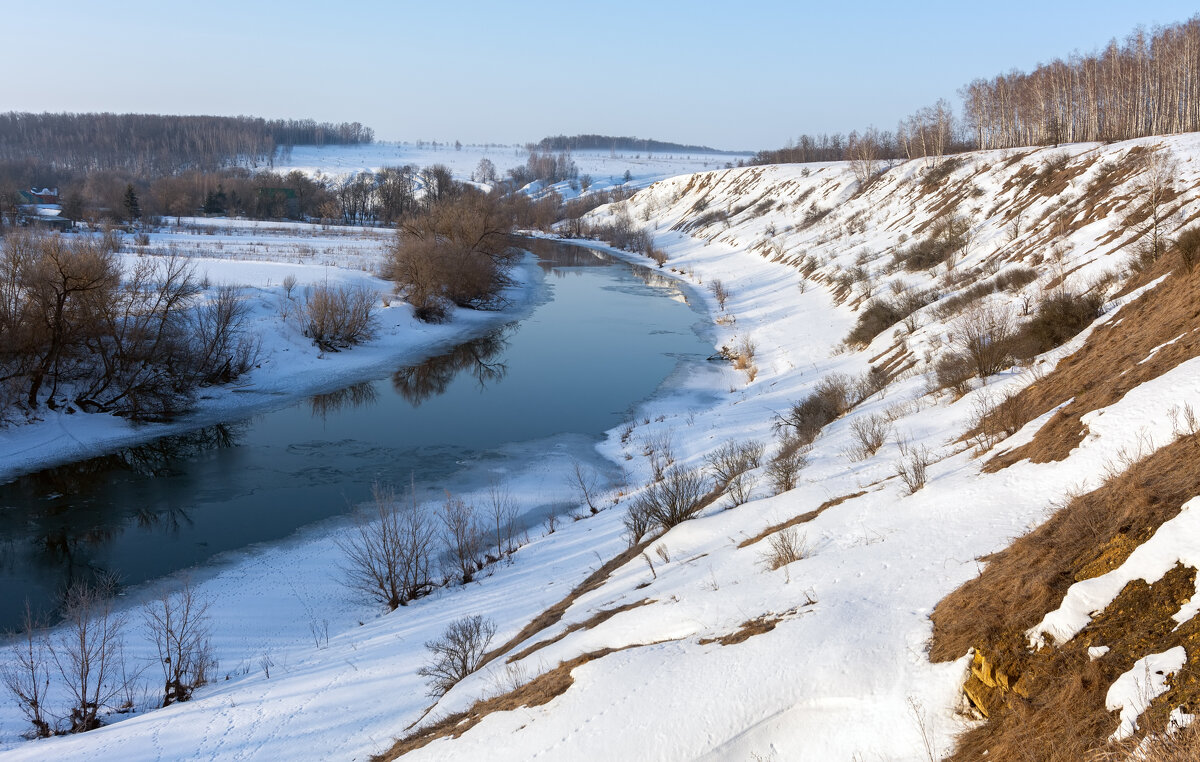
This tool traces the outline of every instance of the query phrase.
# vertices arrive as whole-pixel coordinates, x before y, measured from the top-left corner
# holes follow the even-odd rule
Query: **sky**
[[[88,111],[237,115],[363,122],[382,140],[522,143],[557,134],[592,133],[633,136],[738,150],[779,147],[802,133],[845,132],[871,125],[892,130],[898,119],[944,96],[958,106],[957,90],[967,82],[1067,56],[1072,51],[1090,52],[1136,28],[1179,22],[1197,13],[1194,4],[1170,0],[971,3],[953,2],[859,2],[611,0],[605,2],[348,0],[332,2],[253,0],[180,3],[64,0],[50,4],[2,0],[0,12],[0,47],[9,63],[0,90],[0,111]]]

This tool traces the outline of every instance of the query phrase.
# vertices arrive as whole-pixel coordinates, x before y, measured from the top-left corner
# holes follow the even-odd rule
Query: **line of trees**
[[[900,120],[895,133],[871,128],[861,132],[803,135],[780,149],[759,151],[750,162],[754,164],[819,162],[870,158],[870,162],[940,156],[974,150],[1088,141],[1112,141],[1200,130],[1200,14],[1178,24],[1156,28],[1151,32],[1138,28],[1121,43],[1114,39],[1102,51],[1088,55],[1077,54],[1040,65],[1030,72],[1013,71],[993,78],[975,80],[959,90],[963,103],[961,121],[955,118],[951,104],[943,99]]]
[[[569,136],[561,135],[544,138],[536,144],[526,146],[531,150],[539,150],[545,152],[568,152],[578,150],[636,151],[670,153],[726,153],[707,146],[682,144],[648,139],[591,134]]]
[[[250,117],[190,116],[96,113],[41,113],[9,112],[0,114],[0,162],[33,162],[45,168],[81,172],[100,170],[124,170],[146,178],[187,170],[210,170],[237,164],[254,166],[271,162],[278,147],[297,145],[354,144],[373,142],[373,131],[357,122],[319,123],[312,120],[268,120]]]
[[[1139,27],[1121,43],[1114,39],[1101,52],[1088,55],[1072,54],[1066,61],[1057,59],[1028,73],[1016,71],[987,80],[975,80],[962,89],[964,116],[976,145],[985,149],[1066,142],[1123,140],[1138,137],[1200,130],[1200,15],[1184,22],[1154,29],[1151,34]]]

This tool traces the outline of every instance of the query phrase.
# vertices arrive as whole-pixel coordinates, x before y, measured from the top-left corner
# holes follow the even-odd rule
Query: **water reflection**
[[[538,257],[538,266],[546,273],[559,278],[582,274],[572,268],[611,266],[612,258],[596,250],[581,246],[548,239],[515,237],[513,245],[533,253]]]
[[[346,410],[374,405],[378,400],[378,393],[372,381],[364,381],[354,385],[328,393],[315,395],[309,399],[309,404],[312,415],[324,421],[330,416]]]
[[[518,330],[519,324],[511,323],[499,331],[459,345],[448,353],[434,357],[418,365],[400,368],[392,376],[393,387],[412,407],[418,407],[430,397],[444,393],[456,376],[461,372],[469,370],[476,380],[481,390],[489,384],[501,381],[507,373],[507,365],[497,359],[507,347],[511,336]]]

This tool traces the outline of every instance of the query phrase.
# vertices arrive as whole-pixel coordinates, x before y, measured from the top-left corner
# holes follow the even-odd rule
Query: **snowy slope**
[[[434,740],[406,759],[923,760],[943,752],[971,721],[959,713],[967,659],[932,665],[926,657],[930,611],[946,594],[979,572],[981,558],[1044,519],[1062,497],[1090,484],[1123,453],[1173,436],[1161,423],[1172,405],[1200,405],[1195,368],[1183,366],[1141,386],[1088,421],[1092,433],[1065,459],[984,473],[972,447],[961,441],[981,395],[1025,386],[1087,340],[1087,331],[1028,367],[1006,369],[963,397],[929,391],[932,367],[949,346],[954,319],[937,317],[937,302],[923,308],[912,330],[887,329],[863,349],[843,345],[868,290],[939,288],[944,299],[980,280],[1033,261],[1031,251],[1049,249],[1055,211],[1083,197],[1091,179],[1139,145],[1161,143],[1179,158],[1184,216],[1195,210],[1200,136],[967,156],[935,192],[921,190],[922,161],[895,166],[861,194],[852,168],[844,163],[721,170],[664,180],[591,217],[598,223],[625,214],[669,254],[665,271],[689,285],[717,321],[718,345],[756,344],[754,377],[724,364],[695,373],[609,436],[600,449],[628,471],[628,484],[612,486],[601,513],[534,538],[507,564],[468,586],[448,588],[388,615],[348,602],[329,571],[338,561],[335,538],[317,536],[234,560],[199,585],[212,599],[222,678],[189,703],[133,716],[86,735],[22,744],[19,718],[7,697],[0,706],[0,759],[366,758],[406,732],[535,679],[567,661],[605,649],[618,649],[572,670],[573,684],[544,703],[488,714],[459,737]],[[650,477],[647,446],[668,437],[677,462],[698,467],[715,447],[733,440],[758,439],[772,452],[776,417],[832,373],[860,375],[890,351],[904,354],[903,373],[820,433],[796,488],[773,496],[760,469],[751,502],[732,508],[728,497],[666,533],[569,604],[560,620],[525,639],[447,693],[432,709],[416,671],[426,658],[422,644],[460,615],[483,614],[495,619],[501,644],[626,547],[622,523],[625,504]],[[1103,192],[1113,204],[1094,220],[1083,212],[1035,266],[1037,280],[983,299],[1015,306],[1061,280],[1080,290],[1127,266],[1126,241],[1112,235],[1136,178],[1130,176]],[[971,244],[951,270],[905,272],[888,266],[894,249],[921,236],[949,203],[971,223]],[[769,538],[741,546],[766,528],[834,503],[799,527],[805,557],[771,572],[765,562]],[[853,458],[855,420],[885,415],[892,431],[878,453]],[[902,443],[931,453],[927,484],[913,494],[896,474]],[[1048,196],[1032,193],[1029,177],[1064,156],[1081,171]],[[1114,321],[1133,297],[1105,284],[1106,311],[1096,322]],[[1009,450],[1030,439],[1045,415],[999,445]],[[717,279],[731,294],[723,311],[708,289]],[[330,638],[313,638],[308,623],[328,619]],[[579,627],[600,612],[637,603],[597,624]],[[1021,207],[1024,224],[1013,234],[1009,211]],[[1116,688],[1113,705],[1132,705]]]

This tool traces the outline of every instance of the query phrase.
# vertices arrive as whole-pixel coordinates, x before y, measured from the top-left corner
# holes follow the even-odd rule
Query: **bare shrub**
[[[164,688],[162,706],[189,700],[194,690],[208,682],[216,667],[210,643],[209,599],[199,596],[186,581],[181,589],[173,593],[166,592],[143,607],[142,614],[145,625],[156,648],[159,665],[162,671]]]
[[[335,286],[325,283],[307,289],[300,311],[300,318],[304,335],[312,339],[317,346],[326,351],[334,351],[354,345],[371,338],[374,334],[373,310],[375,303],[375,294],[365,285],[343,285]]]
[[[720,485],[728,484],[734,477],[745,472],[759,467],[764,450],[762,443],[750,440],[726,443],[709,454],[706,458],[706,464],[716,483]]]
[[[629,509],[632,514],[642,514],[650,524],[666,530],[695,516],[702,507],[702,501],[706,492],[706,480],[701,471],[675,466],[666,470],[661,479],[648,485],[633,502]]]
[[[778,450],[766,466],[766,476],[775,494],[780,494],[795,488],[797,484],[800,471],[807,465],[806,447],[793,437],[783,436],[781,440]]]
[[[794,527],[787,527],[773,534],[768,537],[768,548],[762,555],[763,564],[769,569],[773,571],[796,561],[801,560],[807,556],[806,538]]]
[[[986,452],[997,442],[1016,433],[1030,419],[1025,399],[1017,393],[1012,393],[998,400],[991,390],[984,389],[980,391],[973,403],[972,414],[967,435],[969,440],[974,443],[977,453]]]
[[[970,390],[970,383],[974,375],[973,365],[966,355],[956,352],[949,352],[939,359],[935,367],[935,377],[938,388],[951,389],[959,398]]]
[[[518,508],[506,486],[497,482],[489,483],[487,506],[492,525],[492,531],[496,549],[495,560],[499,561],[506,552],[510,554],[516,551],[517,518]]]
[[[1181,232],[1174,241],[1172,247],[1175,252],[1184,271],[1190,274],[1200,259],[1200,227],[1192,227]]]
[[[755,481],[749,472],[760,466],[764,447],[759,441],[729,442],[711,453],[706,458],[707,467],[715,482],[719,486],[731,497],[733,507],[749,501]]]
[[[1044,297],[1039,303],[1032,319],[1022,326],[1013,341],[1016,354],[1025,358],[1032,357],[1064,344],[1085,328],[1100,315],[1104,300],[1100,294],[1093,291],[1085,294],[1076,294],[1065,291],[1059,291]]]
[[[116,582],[111,578],[103,578],[95,582],[76,582],[67,589],[63,601],[64,620],[58,637],[51,641],[49,648],[52,660],[71,698],[68,731],[72,733],[89,731],[100,726],[99,712],[122,691],[121,671],[122,637],[126,617],[113,611],[112,600]]]
[[[892,423],[885,415],[871,414],[866,416],[860,416],[852,420],[850,428],[855,440],[855,444],[850,451],[851,459],[857,461],[864,460],[873,455],[882,447],[892,432]]]
[[[391,610],[425,594],[432,588],[430,569],[435,546],[436,530],[425,511],[416,505],[414,498],[407,507],[400,506],[393,491],[376,484],[373,488],[374,513],[370,516],[359,518],[352,533],[338,545],[343,555],[346,584],[387,606]]]
[[[0,666],[0,681],[15,699],[21,712],[33,728],[30,735],[39,738],[49,737],[53,733],[48,710],[45,704],[50,684],[50,657],[48,643],[41,623],[37,622],[27,602],[22,627],[21,638],[10,647],[8,659]]]
[[[930,226],[928,236],[896,252],[895,257],[896,261],[909,271],[930,269],[953,259],[969,245],[970,224],[967,219],[946,211]]]
[[[488,647],[496,632],[496,624],[490,619],[477,614],[458,619],[451,623],[441,636],[424,644],[429,653],[429,661],[416,672],[419,676],[429,679],[429,696],[441,697],[460,681],[481,667]]]
[[[288,274],[283,278],[282,283],[285,292],[285,296],[289,301],[293,298],[292,294],[297,284],[297,277],[293,274]]]
[[[657,434],[644,436],[642,440],[643,444],[642,454],[650,463],[654,481],[661,480],[666,469],[675,463],[675,459],[671,432],[667,430]]]
[[[779,417],[779,424],[792,430],[792,435],[803,445],[811,443],[825,426],[849,410],[857,402],[854,398],[854,382],[849,376],[834,373],[822,378],[813,392],[803,399],[793,404],[788,412]]]
[[[934,461],[926,446],[900,442],[900,458],[895,464],[896,473],[906,485],[910,495],[920,490],[925,485],[927,478],[927,468]]]
[[[623,521],[626,532],[626,539],[630,547],[636,546],[653,527],[654,523],[646,505],[637,499],[629,503]]]
[[[476,517],[476,509],[474,505],[447,493],[446,499],[442,504],[439,515],[442,526],[443,543],[451,566],[459,576],[463,585],[471,582],[475,574],[482,566],[480,559],[482,548],[482,535]]]
[[[490,308],[499,304],[501,291],[509,282],[507,271],[522,256],[507,238],[514,228],[518,200],[506,198],[497,193],[485,194],[465,187],[458,192],[442,197],[402,221],[384,273],[412,305],[419,320],[434,321],[443,319],[449,304],[477,308]]]
[[[1006,367],[1010,359],[1011,344],[1014,333],[1013,315],[1007,305],[981,304],[971,308],[953,323],[954,344],[970,362],[975,375],[981,378],[993,375]]]
[[[717,301],[720,310],[724,311],[727,301],[729,297],[729,293],[720,279],[715,279],[710,282],[709,289]]]
[[[250,309],[237,287],[223,285],[218,287],[214,296],[197,309],[194,320],[194,353],[197,374],[201,383],[226,383],[235,379],[250,369],[254,364],[258,351],[257,343],[245,334],[244,325]]]

